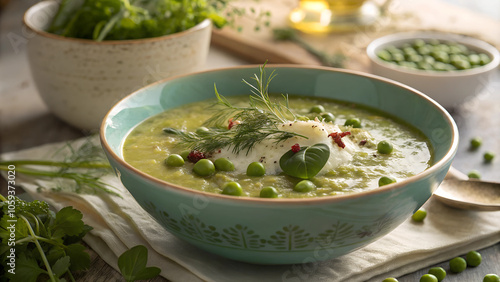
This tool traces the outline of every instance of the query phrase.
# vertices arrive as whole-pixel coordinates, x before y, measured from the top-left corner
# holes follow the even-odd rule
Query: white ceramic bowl
[[[500,62],[500,53],[496,48],[485,42],[474,38],[449,33],[429,32],[404,32],[385,36],[372,41],[368,46],[366,51],[371,63],[371,70],[373,74],[389,78],[403,83],[413,87],[434,99],[443,106],[450,109],[470,99],[485,89],[498,66]],[[485,53],[491,58],[491,62],[483,66],[467,70],[445,71],[431,71],[411,69],[381,60],[376,53],[390,45],[398,47],[406,43],[412,42],[416,39],[422,39],[425,41],[432,39],[437,39],[443,42],[451,41],[462,44],[472,50]]]
[[[134,91],[157,80],[176,75],[188,73],[199,70],[205,65],[210,43],[211,23],[208,19],[188,30],[167,36],[134,40],[111,41],[97,42],[92,40],[69,38],[45,32],[60,5],[55,1],[44,1],[34,5],[25,13],[24,23],[34,36],[29,39],[27,50],[32,75],[42,99],[54,114],[66,122],[78,128],[87,130],[98,129],[104,116],[111,107],[122,98]]]

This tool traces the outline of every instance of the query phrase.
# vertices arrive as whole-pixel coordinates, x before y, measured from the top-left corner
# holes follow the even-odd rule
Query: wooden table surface
[[[22,26],[22,15],[26,9],[38,1],[30,0],[11,1],[0,13],[0,153],[18,150],[52,142],[74,139],[85,135],[85,133],[64,123],[52,115],[39,97],[29,71],[29,67],[25,53],[25,46],[30,36]],[[453,163],[454,167],[465,173],[473,169],[479,170],[485,180],[500,181],[500,114],[500,70],[496,75],[495,79],[483,93],[460,108],[455,109],[451,112],[459,128],[461,140],[456,158]],[[466,282],[481,281],[485,274],[492,273],[500,274],[500,242],[481,251],[483,262],[479,267],[471,268],[460,274],[447,276],[446,281],[462,281]],[[120,275],[110,267],[90,249],[92,260],[91,271],[76,277],[80,281],[121,281]],[[238,59],[227,55],[222,51],[212,47],[210,51],[207,68],[236,65],[246,63]],[[468,141],[474,136],[482,136],[484,141],[480,152],[473,152],[468,149]],[[496,161],[491,164],[482,163],[482,153],[485,149],[496,152],[498,156]],[[421,276],[427,272],[428,268],[398,278],[399,281],[418,281]],[[4,180],[0,178],[0,192],[5,196],[6,184]],[[443,262],[437,265],[448,269],[447,262]],[[163,278],[158,278],[154,281],[163,281]]]

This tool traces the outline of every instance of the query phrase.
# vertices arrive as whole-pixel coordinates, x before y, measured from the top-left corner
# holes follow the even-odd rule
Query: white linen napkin
[[[464,254],[471,250],[477,250],[500,242],[500,212],[475,212],[450,208],[431,198],[425,205],[428,215],[423,223],[416,223],[409,219],[392,232],[367,246],[338,258],[317,263],[273,266],[259,265],[237,262],[214,255],[199,249],[175,237],[161,227],[147,212],[143,210],[113,174],[104,176],[102,180],[116,188],[121,197],[108,194],[99,194],[93,195],[69,193],[64,191],[54,192],[47,189],[37,193],[37,186],[54,187],[54,182],[49,180],[41,181],[17,174],[16,184],[21,185],[32,198],[46,201],[57,210],[69,205],[81,211],[84,216],[83,221],[94,228],[83,240],[110,265],[117,270],[117,257],[127,249],[139,244],[145,245],[149,250],[148,265],[160,267],[162,276],[172,281],[294,281],[380,281],[387,277],[397,277]],[[0,158],[4,160],[23,159],[48,159],[54,157],[54,152],[59,151],[64,143],[45,145],[21,151],[3,154]],[[86,140],[80,139],[73,142],[74,146],[81,144]]]

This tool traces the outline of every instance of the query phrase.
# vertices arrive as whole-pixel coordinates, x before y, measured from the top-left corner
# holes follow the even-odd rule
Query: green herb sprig
[[[216,28],[220,28],[226,25],[234,26],[236,17],[247,15],[254,17],[256,30],[260,29],[262,25],[269,26],[270,13],[266,11],[257,12],[254,8],[248,9],[231,6],[229,0],[62,0],[58,10],[48,30],[49,32],[67,37],[90,39],[97,41],[110,40],[124,40],[157,37],[184,31],[200,23],[206,19],[210,19]]]
[[[64,188],[60,187],[52,187],[53,190],[69,190],[78,193],[91,193],[93,194],[101,192],[121,196],[115,191],[113,187],[101,180],[102,176],[111,172],[111,166],[107,161],[101,148],[93,143],[88,139],[82,146],[76,148],[69,143],[56,152],[55,156],[60,155],[63,149],[68,150],[69,154],[61,161],[39,160],[16,160],[0,161],[0,171],[10,171],[9,166],[14,165],[16,173],[37,177],[43,179],[63,179],[68,180],[73,183],[72,190],[66,182]]]
[[[252,78],[256,83],[256,86],[244,80],[242,81],[251,87],[250,103],[248,107],[239,107],[233,105],[215,89],[217,100],[216,105],[220,106],[215,114],[203,124],[210,129],[204,133],[187,132],[171,128],[166,128],[162,130],[166,133],[179,135],[183,144],[192,149],[204,152],[213,152],[221,148],[232,147],[233,153],[238,153],[245,150],[247,155],[253,147],[258,143],[266,139],[273,140],[276,144],[295,136],[306,137],[297,133],[284,131],[279,129],[278,125],[288,122],[293,122],[296,118],[295,114],[290,110],[287,96],[282,94],[283,102],[273,102],[269,96],[269,83],[277,75],[273,72],[267,78],[265,74],[265,63],[260,69],[260,75],[255,74]],[[240,123],[230,129],[227,128],[227,123],[230,118]]]
[[[48,204],[42,201],[27,202],[12,196],[6,198],[0,195],[0,237],[2,242],[0,246],[0,260],[7,277],[15,281],[36,281],[41,276],[54,282],[66,277],[74,281],[73,272],[85,270],[90,267],[90,257],[85,248],[80,242],[87,232],[91,230],[91,226],[83,224],[81,212],[71,207],[66,207],[55,213],[50,210]],[[15,274],[8,272],[9,267],[7,263],[11,260],[7,256],[12,255],[11,248],[15,248],[16,261]],[[10,236],[14,231],[15,237]],[[14,211],[10,208],[14,206]]]
[[[121,254],[118,260],[118,266],[122,275],[125,279],[125,281],[130,282],[140,280],[145,280],[153,278],[159,275],[161,271],[161,269],[157,267],[147,267],[148,250],[145,246],[141,245],[137,245],[128,250]]]

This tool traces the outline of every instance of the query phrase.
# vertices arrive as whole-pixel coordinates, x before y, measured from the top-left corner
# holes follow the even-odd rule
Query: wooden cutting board
[[[448,32],[466,35],[484,40],[500,49],[500,21],[455,5],[438,0],[393,0],[384,16],[371,26],[357,29],[351,32],[336,33],[317,35],[299,33],[300,38],[316,48],[329,54],[343,54],[348,58],[345,64],[345,68],[365,71],[369,71],[369,62],[365,52],[366,46],[373,40],[384,35],[405,31],[419,31],[426,30]],[[243,30],[238,32],[234,28],[226,27],[220,30],[214,30],[211,43],[252,63],[263,64],[266,60],[270,63],[283,63],[317,65],[321,65],[320,61],[315,57],[293,42],[274,41],[271,29],[287,27],[287,17],[290,11],[297,5],[299,1],[285,0],[269,0],[256,2],[252,1],[237,2],[236,5],[242,7],[253,7],[258,10],[266,10],[271,12],[271,26],[257,31],[253,29],[255,22],[251,19],[244,17],[236,20],[236,25],[242,26]],[[381,4],[381,0],[371,0]]]

